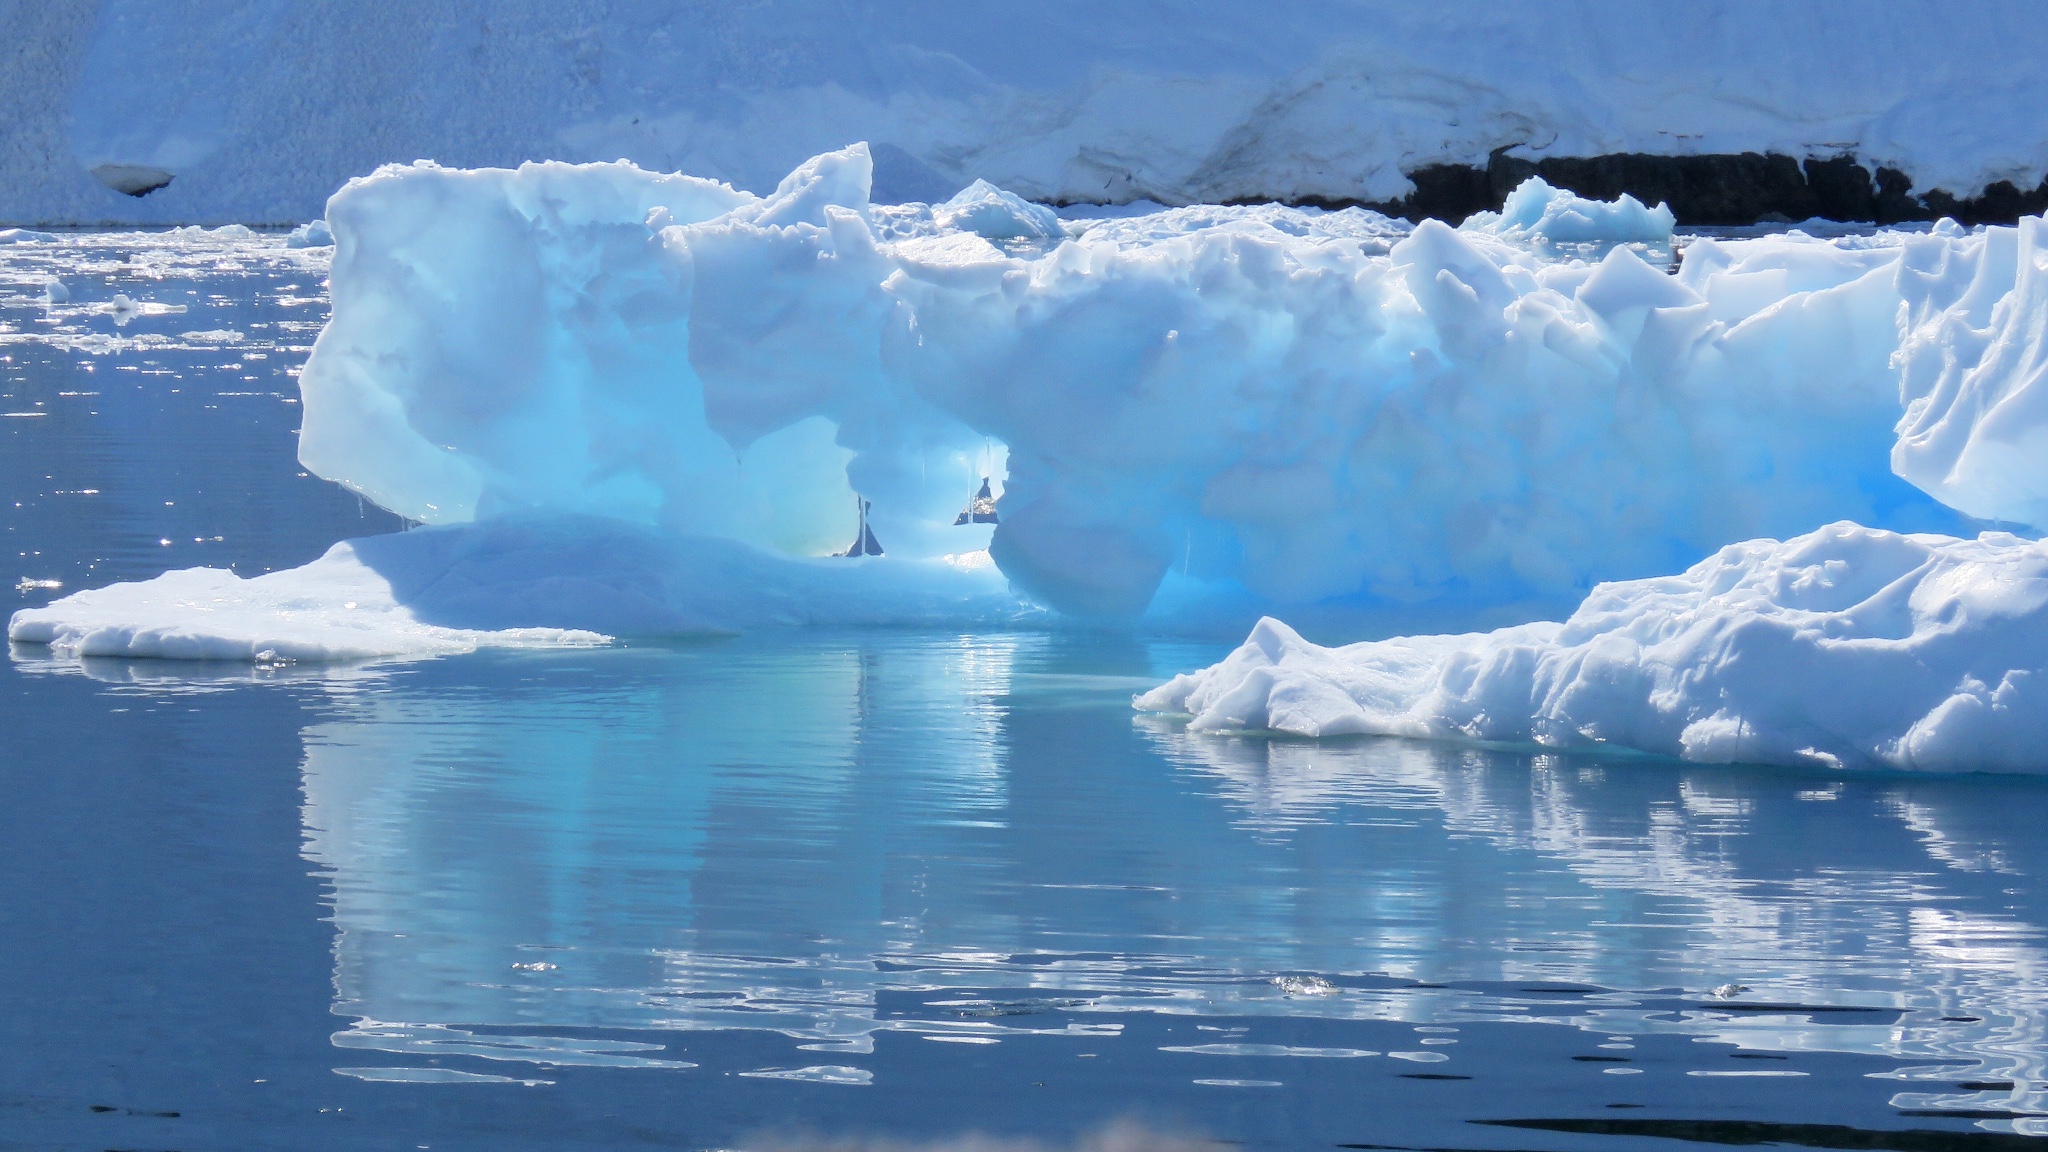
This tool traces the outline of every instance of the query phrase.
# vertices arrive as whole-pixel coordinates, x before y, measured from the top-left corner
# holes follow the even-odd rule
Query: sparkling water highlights
[[[1992,1148],[2048,1131],[2048,910],[2041,779],[1826,774],[1465,748],[1389,739],[1307,742],[1211,734],[1130,710],[1131,695],[1225,651],[1088,632],[769,631],[733,639],[303,669],[68,659],[17,646],[0,682],[0,1148],[818,1148],[836,1141],[954,1142],[976,1132],[1051,1148],[1375,1146],[1563,1150],[1781,1141],[1833,1147]],[[250,574],[303,562],[337,537],[398,526],[295,474],[290,376],[319,317],[317,260],[269,238],[70,237],[69,313],[48,309],[15,262],[0,276],[7,411],[50,411],[0,423],[0,508],[20,604],[201,559]],[[240,344],[178,337],[116,346],[161,328],[245,333]],[[128,324],[91,306],[119,294],[142,306]],[[175,250],[160,280],[125,255]]]

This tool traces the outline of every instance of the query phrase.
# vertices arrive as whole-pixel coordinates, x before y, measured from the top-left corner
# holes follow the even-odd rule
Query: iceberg
[[[1823,240],[1804,236],[1694,242],[1672,276],[1620,242],[1596,262],[1552,257],[1549,243],[1669,236],[1669,214],[1525,184],[1508,216],[1472,229],[1274,206],[1182,208],[1136,217],[1068,222],[981,182],[939,206],[872,204],[870,151],[860,144],[808,160],[767,196],[623,163],[464,170],[414,163],[352,181],[331,199],[333,315],[304,370],[303,464],[414,521],[452,525],[514,512],[600,516],[804,557],[842,549],[862,510],[891,559],[988,551],[1020,590],[1071,617],[1178,624],[1314,606],[1378,618],[1512,606],[1522,616],[1568,612],[1595,582],[1678,571],[1731,540],[1790,536],[1843,518],[1894,530],[1959,532],[1961,517],[1893,472],[1902,239]],[[1001,522],[954,525],[959,508],[990,480]]]
[[[1889,533],[1842,522],[1787,541],[1757,540],[1728,546],[1680,575],[1601,585],[1565,623],[1534,623],[1482,634],[1398,638],[1333,648],[1316,646],[1277,620],[1262,620],[1241,647],[1213,667],[1180,676],[1134,700],[1139,710],[1190,715],[1196,731],[1263,730],[1313,737],[1358,734],[1536,744],[1563,749],[1609,747],[1703,762],[1751,762],[1844,769],[2043,771],[2048,761],[2048,544],[1991,531],[1972,539]]]
[[[1483,232],[1513,240],[1539,240],[1554,243],[1669,243],[1676,221],[1670,207],[1660,203],[1652,210],[1624,192],[1615,202],[1593,201],[1553,187],[1539,177],[1530,177],[1507,196],[1501,212],[1477,212],[1460,226],[1463,230]]]
[[[293,228],[287,236],[286,241],[287,246],[293,248],[302,248],[331,246],[333,242],[332,235],[324,219],[315,219]]]

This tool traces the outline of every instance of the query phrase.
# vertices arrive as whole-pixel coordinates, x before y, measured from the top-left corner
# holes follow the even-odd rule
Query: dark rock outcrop
[[[1974,197],[1962,198],[1939,188],[1915,194],[1909,176],[1891,168],[1869,169],[1853,156],[1800,159],[1780,154],[1750,153],[1683,156],[1624,153],[1592,157],[1548,157],[1535,161],[1501,150],[1484,166],[1432,164],[1408,173],[1417,190],[1404,200],[1363,206],[1415,220],[1430,217],[1459,222],[1478,210],[1498,210],[1508,192],[1532,175],[1586,197],[1612,199],[1625,192],[1649,204],[1668,203],[1681,225],[1738,225],[1812,218],[1887,223],[1952,217],[1965,224],[2006,222],[2048,210],[2048,182],[2024,191],[2005,181],[1994,183]]]

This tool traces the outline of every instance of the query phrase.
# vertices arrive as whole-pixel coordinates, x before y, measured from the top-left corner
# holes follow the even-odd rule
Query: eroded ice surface
[[[1675,572],[1733,539],[1789,536],[1841,518],[1899,530],[1954,530],[1958,517],[1891,473],[1900,297],[1898,237],[1844,244],[1797,236],[1694,243],[1674,278],[1629,246],[1669,240],[1669,215],[1631,202],[1597,205],[1534,183],[1517,193],[1510,215],[1467,230],[1279,208],[1193,209],[1062,226],[1020,199],[982,185],[937,208],[871,206],[869,150],[857,146],[811,159],[767,198],[621,164],[457,171],[426,165],[386,168],[332,199],[334,317],[305,369],[305,464],[411,519],[447,524],[519,509],[597,514],[814,555],[852,538],[856,491],[891,556],[930,557],[984,546],[1021,589],[1068,615],[1130,619],[1146,614],[1169,571],[1184,587],[1154,614],[1338,603],[1389,614],[1424,605],[1571,607],[1595,581]],[[953,528],[957,509],[991,471],[1003,497],[1001,527]],[[1554,246],[1599,241],[1598,262],[1556,258]]]
[[[1906,405],[1892,459],[1899,474],[1974,517],[2048,527],[2048,253],[2042,245],[2042,218],[2024,218],[2016,229],[1994,228],[1972,237],[1955,236],[1952,225],[1907,243],[1899,281],[1906,300],[1904,336],[1897,362],[1902,372],[1901,395]]]
[[[1678,576],[1601,585],[1564,624],[1534,623],[1486,634],[1410,637],[1324,649],[1268,618],[1233,655],[1203,671],[1181,675],[1135,700],[1142,710],[1191,714],[1198,730],[1265,729],[1308,736],[1378,734],[1570,746],[1607,745],[1694,760],[1898,769],[2040,771],[2048,728],[2048,545],[1994,532],[1973,540],[1892,534],[1839,523],[1794,540],[1733,544]]]

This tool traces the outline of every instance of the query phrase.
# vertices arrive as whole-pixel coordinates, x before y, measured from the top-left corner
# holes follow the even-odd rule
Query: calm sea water
[[[0,1149],[774,1148],[844,1142],[956,1142],[972,1134],[1104,1147],[1219,1141],[1259,1148],[1673,1148],[1680,1141],[1912,1149],[2032,1147],[2048,1113],[2045,787],[2036,779],[1853,777],[1464,749],[1392,740],[1314,743],[1202,737],[1129,710],[1131,693],[1221,654],[1214,648],[1102,635],[768,634],[699,645],[477,656],[362,668],[285,671],[60,660],[17,646],[0,680]],[[295,467],[295,372],[323,316],[323,257],[258,239],[100,234],[0,249],[0,518],[17,604],[199,562],[251,573],[305,562],[334,540],[398,525]],[[38,294],[54,272],[73,303],[46,309]]]

